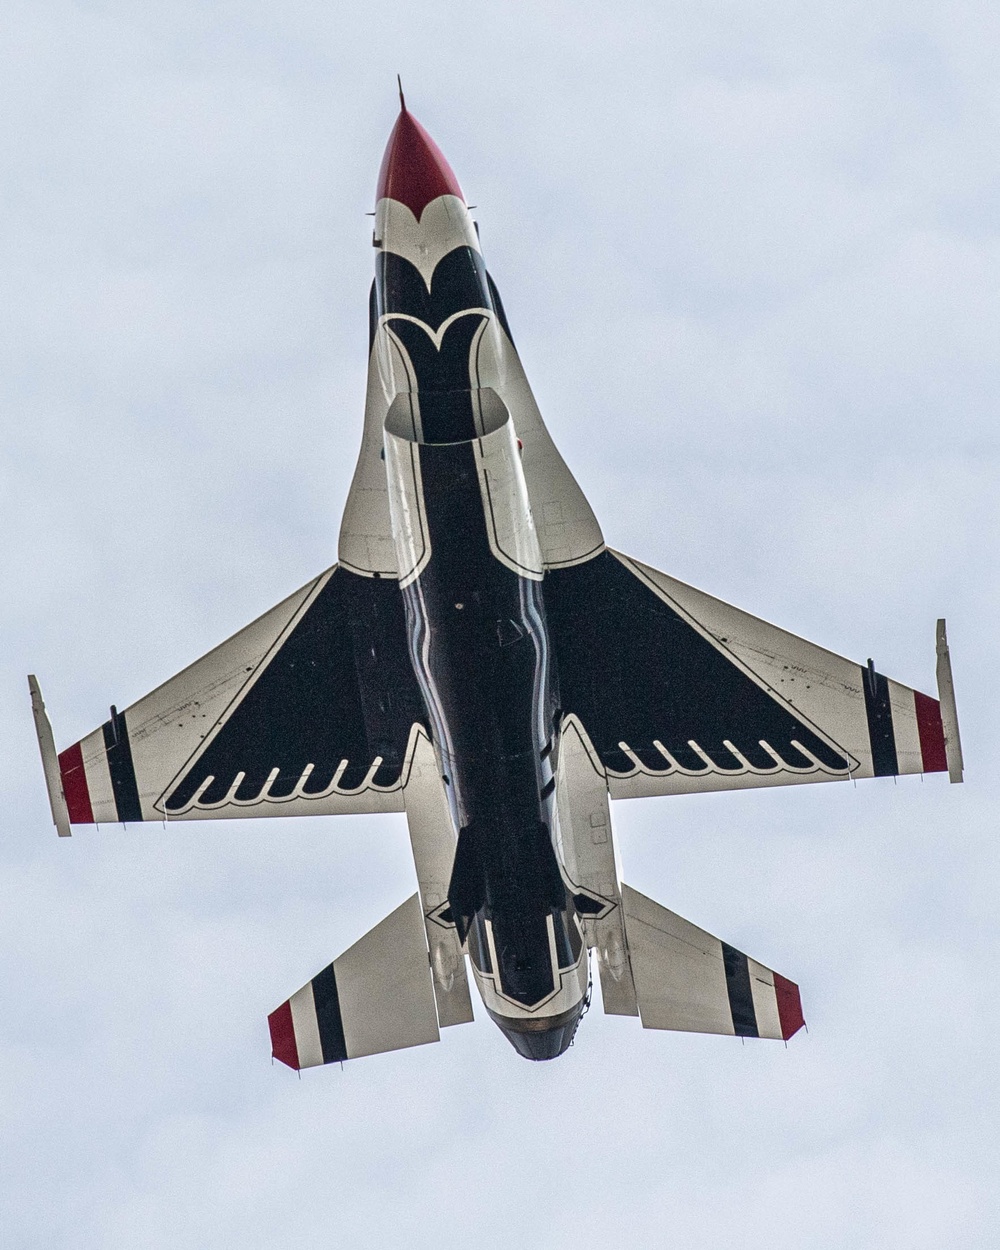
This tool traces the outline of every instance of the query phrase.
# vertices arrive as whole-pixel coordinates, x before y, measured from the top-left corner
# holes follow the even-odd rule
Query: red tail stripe
[[[268,1021],[272,1046],[272,1055],[286,1065],[296,1070],[300,1068],[290,1001],[287,1001],[268,1016]]]
[[[774,985],[782,1038],[786,1041],[798,1031],[805,1023],[801,1005],[800,993],[798,986],[774,972]]]
[[[948,771],[944,734],[939,701],[914,690],[914,698],[923,768],[924,772],[937,772]]]
[[[71,823],[80,824],[95,824],[80,742],[59,754],[59,762],[62,785]]]

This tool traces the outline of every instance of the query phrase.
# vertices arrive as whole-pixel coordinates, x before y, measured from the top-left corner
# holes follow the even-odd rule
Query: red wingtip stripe
[[[800,995],[798,986],[776,973],[774,973],[774,986],[782,1038],[786,1041],[805,1025]]]
[[[924,772],[944,772],[948,767],[943,726],[939,701],[914,690],[914,700],[923,767]]]
[[[58,756],[63,792],[65,797],[71,824],[91,824],[95,823],[90,795],[83,761],[81,743],[76,743]]]
[[[288,1000],[268,1016],[268,1021],[271,1039],[273,1057],[295,1070],[299,1070],[300,1066],[290,1002]]]

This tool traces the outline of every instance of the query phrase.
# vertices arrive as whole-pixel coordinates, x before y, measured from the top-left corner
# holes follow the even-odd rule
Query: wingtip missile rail
[[[71,837],[70,817],[62,785],[60,769],[55,747],[53,734],[37,678],[33,675],[27,675],[38,742],[53,821],[60,837]]]

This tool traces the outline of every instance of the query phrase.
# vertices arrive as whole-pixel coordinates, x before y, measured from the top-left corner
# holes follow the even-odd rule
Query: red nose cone
[[[438,197],[448,194],[465,199],[457,179],[440,150],[423,127],[403,108],[391,134],[385,151],[379,176],[376,201],[387,197],[407,205],[418,220],[427,204]]]

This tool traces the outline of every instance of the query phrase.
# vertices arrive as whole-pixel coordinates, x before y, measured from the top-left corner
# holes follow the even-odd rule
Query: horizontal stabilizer
[[[788,1040],[804,1023],[798,986],[623,884],[622,889],[625,924],[641,1022],[645,1028]]]
[[[440,1037],[421,907],[416,893],[268,1016],[273,1056],[295,1070],[438,1041]]]

